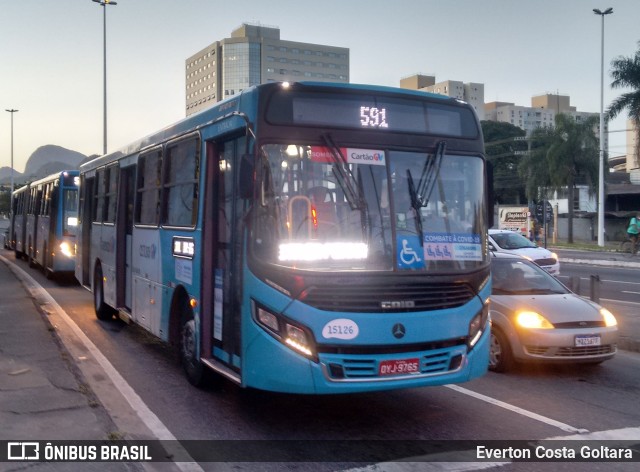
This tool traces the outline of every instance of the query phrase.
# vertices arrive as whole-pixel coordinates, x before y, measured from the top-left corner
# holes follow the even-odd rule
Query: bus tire
[[[492,327],[491,331],[490,348],[489,370],[500,373],[506,372],[513,368],[515,362],[513,356],[507,337],[497,327]]]
[[[98,319],[103,321],[107,321],[113,318],[115,310],[104,302],[104,295],[103,276],[101,266],[97,263],[94,275],[94,283],[93,287],[94,303],[95,312]]]
[[[181,363],[188,381],[193,385],[197,387],[202,387],[206,384],[205,367],[199,359],[199,354],[197,351],[197,344],[195,320],[191,314],[183,314],[182,319],[180,335],[180,355]]]

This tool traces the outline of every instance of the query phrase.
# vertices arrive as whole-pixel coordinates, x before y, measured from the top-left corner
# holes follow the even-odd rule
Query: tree
[[[526,142],[514,140],[514,138],[526,136],[524,130],[509,123],[490,121],[482,121],[481,124],[485,143],[486,157],[493,164],[494,192],[496,203],[520,203],[525,200],[522,181],[518,175],[517,170],[520,158],[515,152],[526,150]]]
[[[613,101],[607,111],[607,115],[609,119],[616,118],[623,110],[628,109],[628,117],[634,124],[636,132],[636,139],[635,158],[636,164],[640,164],[640,40],[638,43],[639,48],[633,57],[628,57],[620,56],[614,59],[611,64],[612,67],[611,74],[613,81],[610,86],[615,89],[624,88],[631,88],[630,92],[624,93]]]
[[[539,198],[540,189],[559,191],[566,188],[568,192],[568,242],[573,244],[573,207],[575,186],[579,183],[588,184],[591,193],[594,193],[598,180],[599,144],[594,132],[599,118],[594,116],[582,121],[577,121],[569,115],[558,113],[554,129],[540,128],[533,133],[531,138],[535,144],[532,148],[532,152],[522,161],[519,171],[526,183],[525,189],[528,197],[532,199]]]

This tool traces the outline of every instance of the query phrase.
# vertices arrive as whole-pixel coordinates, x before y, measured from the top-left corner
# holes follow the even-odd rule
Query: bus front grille
[[[383,313],[388,312],[404,312],[427,311],[459,307],[467,303],[473,298],[474,294],[470,286],[464,283],[411,283],[413,284],[359,285],[334,284],[310,287],[299,300],[321,310],[331,311]]]
[[[333,381],[372,381],[391,380],[395,377],[402,376],[407,376],[407,373],[387,376],[380,374],[380,358],[376,357],[344,356],[328,356],[322,359],[326,376]],[[443,349],[424,353],[417,356],[419,360],[419,371],[408,374],[409,378],[413,375],[422,376],[439,375],[457,371],[461,367],[463,355],[460,350]]]

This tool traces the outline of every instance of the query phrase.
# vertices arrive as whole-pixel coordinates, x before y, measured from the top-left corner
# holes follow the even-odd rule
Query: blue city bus
[[[16,235],[16,254],[27,259],[31,267],[40,266],[48,277],[65,272],[73,273],[75,268],[74,252],[77,223],[79,170],[68,170],[55,173],[26,185],[14,192],[14,202],[15,210],[12,216],[12,223],[15,228],[24,228],[19,239]]]
[[[293,393],[324,394],[375,391],[466,382],[487,371],[490,333],[488,314],[490,279],[487,239],[490,189],[481,128],[472,107],[461,101],[427,93],[385,87],[302,82],[258,85],[117,151],[81,165],[76,279],[92,290],[97,317],[104,321],[116,316],[135,323],[177,347],[188,380],[196,386],[207,380],[227,378],[243,387]]]
[[[22,258],[26,251],[27,244],[26,241],[27,212],[29,193],[29,185],[27,184],[13,191],[11,201],[12,207],[10,217],[10,226],[9,247],[15,251],[16,258]]]

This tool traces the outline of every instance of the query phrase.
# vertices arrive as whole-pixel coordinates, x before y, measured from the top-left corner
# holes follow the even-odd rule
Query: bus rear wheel
[[[115,310],[104,302],[104,293],[103,276],[101,266],[97,265],[94,276],[93,295],[94,293],[94,306],[96,315],[99,320],[106,321],[111,320],[115,312]]]

